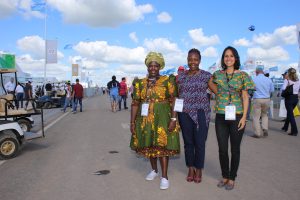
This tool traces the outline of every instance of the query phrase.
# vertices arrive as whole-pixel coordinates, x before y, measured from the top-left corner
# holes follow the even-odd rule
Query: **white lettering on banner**
[[[47,40],[46,43],[46,61],[47,65],[49,63],[57,63],[57,41],[55,40]]]

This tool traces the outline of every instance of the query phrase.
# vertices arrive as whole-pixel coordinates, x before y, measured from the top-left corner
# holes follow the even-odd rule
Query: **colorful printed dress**
[[[215,112],[221,114],[225,114],[225,108],[229,103],[230,96],[231,98],[231,103],[235,105],[236,107],[236,114],[243,114],[243,107],[242,100],[241,96],[242,90],[254,90],[254,83],[247,73],[239,70],[235,71],[230,77],[226,76],[226,72],[224,70],[220,70],[213,73],[213,82],[217,84],[218,86],[216,97]],[[228,82],[227,84],[227,80],[228,78]]]
[[[133,102],[138,102],[139,106],[135,122],[135,134],[132,135],[130,145],[131,149],[136,151],[139,154],[145,157],[157,157],[172,156],[180,153],[179,126],[177,123],[174,132],[167,131],[171,116],[171,105],[170,100],[177,96],[177,90],[175,80],[175,76],[167,77],[169,76],[160,76],[155,82],[149,86],[147,78],[141,79],[135,82],[135,87],[133,93]],[[141,110],[142,104],[148,102],[149,104],[149,109],[148,116],[141,116]]]

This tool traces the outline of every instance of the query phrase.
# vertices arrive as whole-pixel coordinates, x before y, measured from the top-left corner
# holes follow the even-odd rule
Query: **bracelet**
[[[175,118],[170,118],[172,122],[173,121],[177,121],[177,119]]]

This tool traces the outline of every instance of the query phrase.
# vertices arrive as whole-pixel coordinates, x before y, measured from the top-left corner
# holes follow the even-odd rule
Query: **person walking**
[[[261,64],[256,67],[256,77],[252,78],[255,85],[255,90],[253,96],[253,125],[254,135],[251,136],[255,138],[267,137],[268,135],[268,113],[270,106],[270,102],[271,102],[270,98],[273,91],[274,93],[274,85],[270,78],[264,75],[264,68]],[[262,124],[260,124],[260,119],[261,117]],[[261,131],[262,128],[262,133]]]
[[[33,94],[31,82],[32,81],[28,81],[25,86],[25,89],[24,90],[26,103],[25,104],[25,109],[26,111],[29,103],[30,101],[31,103],[32,107],[36,113],[36,111],[35,104],[33,98]]]
[[[300,82],[297,75],[296,69],[292,68],[289,68],[287,72],[287,79],[285,79],[283,84],[282,89],[284,90],[286,89],[288,85],[293,85],[293,94],[285,97],[285,105],[287,112],[287,116],[285,120],[284,125],[281,129],[285,132],[289,131],[288,130],[289,124],[291,124],[291,132],[287,135],[293,136],[297,136],[298,132],[297,126],[293,112],[294,109],[297,105],[299,100],[298,97],[299,90],[300,86]]]
[[[232,190],[234,187],[240,160],[240,147],[245,128],[249,100],[248,95],[248,89],[254,89],[254,84],[253,82],[247,73],[239,70],[240,66],[240,59],[237,50],[229,45],[223,50],[221,61],[222,70],[219,70],[213,73],[213,81],[217,87],[215,110],[216,111],[215,128],[219,150],[219,158],[222,174],[222,178],[217,185],[219,188],[225,187],[226,190]],[[229,159],[228,150],[228,141],[230,141],[231,159]]]
[[[200,183],[202,179],[202,169],[204,168],[205,152],[205,145],[207,137],[210,118],[210,97],[207,93],[208,88],[209,88],[216,92],[216,88],[212,81],[212,74],[199,68],[201,60],[201,55],[199,49],[192,49],[188,51],[187,62],[190,70],[183,70],[178,72],[177,81],[179,94],[179,98],[183,100],[183,109],[178,111],[178,117],[184,142],[185,156],[185,161],[188,168],[188,173],[186,180],[190,182]]]
[[[119,96],[120,94],[119,106],[119,110],[121,110],[121,104],[123,100],[124,105],[124,109],[128,109],[127,104],[127,95],[128,91],[126,81],[126,79],[127,78],[123,77],[121,82],[120,83]]]
[[[71,108],[73,108],[73,96],[74,96],[73,92],[73,88],[72,88],[69,80],[66,84],[66,89],[65,87],[66,94],[64,106],[62,110],[64,112],[65,112],[67,107],[70,106],[71,103]]]
[[[144,157],[149,158],[151,166],[151,172],[146,176],[146,180],[150,181],[159,176],[157,161],[158,159],[160,162],[162,172],[160,182],[160,189],[164,190],[169,188],[168,169],[169,157],[180,153],[179,127],[176,116],[176,113],[173,109],[174,102],[177,95],[175,76],[160,76],[159,71],[165,67],[164,59],[161,53],[151,52],[146,57],[145,62],[148,72],[148,77],[141,79],[135,80],[135,87],[133,91],[133,98],[131,106],[131,111],[130,130],[132,134],[131,138],[130,147],[138,154]]]
[[[79,79],[76,79],[76,83],[73,88],[73,95],[74,93],[73,99],[74,97],[73,108],[72,112],[74,115],[77,111],[77,105],[79,102],[80,108],[80,112],[84,111],[82,109],[82,100],[84,97],[83,90],[83,86],[79,83]]]
[[[15,90],[16,96],[16,107],[18,110],[21,104],[21,108],[23,108],[24,91],[24,87],[23,86],[19,81],[18,84]]]
[[[112,80],[107,83],[107,90],[108,88],[111,104],[111,106],[112,112],[116,112],[117,106],[117,102],[119,102],[119,95],[120,83],[116,80],[116,76],[114,74],[112,77]],[[120,106],[119,109],[121,109]]]

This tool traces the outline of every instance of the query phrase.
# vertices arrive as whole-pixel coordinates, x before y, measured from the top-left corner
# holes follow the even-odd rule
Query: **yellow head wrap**
[[[162,54],[161,53],[153,52],[149,52],[145,59],[145,63],[147,67],[152,61],[153,61],[157,62],[160,66],[160,69],[163,69],[165,66],[165,62]]]

